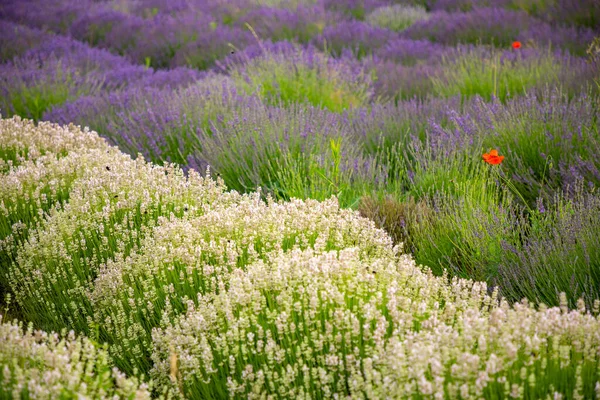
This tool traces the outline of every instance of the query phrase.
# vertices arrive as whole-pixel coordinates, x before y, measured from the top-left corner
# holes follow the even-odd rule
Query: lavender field
[[[595,0],[2,0],[0,8],[0,399],[600,399],[600,2]]]

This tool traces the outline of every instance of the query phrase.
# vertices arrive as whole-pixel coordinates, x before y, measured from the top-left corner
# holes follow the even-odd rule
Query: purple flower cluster
[[[386,43],[385,45],[374,52],[377,57],[388,61],[392,61],[396,63],[409,66],[417,64],[438,64],[444,57],[449,55],[451,49],[438,43],[433,43],[427,40],[416,40],[401,38],[395,38]]]
[[[329,25],[335,21],[333,15],[325,10],[322,7],[316,6],[300,6],[294,9],[290,9],[270,7],[261,7],[253,9],[236,21],[235,25],[243,29],[248,24],[252,28],[261,39],[269,39],[273,41],[287,40],[289,41],[293,40],[303,43],[309,42],[312,38],[321,33],[324,27]]]
[[[20,55],[29,49],[36,46],[43,40],[47,40],[50,35],[44,33],[37,29],[28,27],[3,20],[0,20],[0,64],[11,60],[15,57]]]
[[[8,20],[13,22],[59,33],[67,33],[71,24],[75,19],[89,11],[95,9],[98,5],[92,0],[49,0],[45,1],[35,0],[5,0],[0,5],[0,19]]]
[[[375,91],[375,98],[385,101],[391,101],[406,100],[414,98],[424,99],[433,93],[432,78],[441,74],[443,70],[441,66],[437,65],[405,65],[396,63],[392,61],[373,59],[367,61],[367,65],[374,71],[375,77],[374,89]]]
[[[557,0],[552,2],[548,2],[545,7],[533,8],[528,11],[532,14],[547,21],[557,23],[582,27],[593,29],[596,33],[600,33],[600,2],[593,0]]]
[[[511,0],[432,0],[428,2],[431,3],[429,7],[431,11],[465,12],[478,8],[495,7],[510,8],[511,4]]]
[[[216,63],[215,69],[221,72],[226,72],[230,69],[235,68],[247,63],[256,58],[266,56],[270,54],[280,54],[285,57],[293,57],[293,54],[298,51],[298,47],[293,42],[283,41],[273,42],[269,40],[252,44],[239,51],[232,51],[229,55],[218,61]]]
[[[70,122],[87,126],[105,136],[114,144],[133,155],[140,153],[148,160],[159,163],[165,161],[177,163],[188,168],[203,168],[195,156],[196,151],[201,147],[198,141],[202,130],[209,131],[211,124],[222,121],[237,109],[253,107],[257,99],[239,95],[229,79],[221,75],[210,74],[187,88],[172,89],[168,87],[148,87],[138,85],[121,92],[108,93],[95,96],[85,96],[54,109],[43,116],[45,120],[66,124]]]
[[[382,0],[322,0],[322,3],[326,9],[345,14],[346,16],[360,20],[363,20],[368,13],[381,6],[389,5],[390,1]]]
[[[316,37],[313,41],[314,44],[336,56],[342,55],[344,49],[349,49],[357,58],[361,58],[384,46],[397,35],[393,32],[389,30],[373,26],[367,23],[358,21],[343,21],[338,24],[325,28],[322,34]]]
[[[251,44],[256,42],[249,30],[236,27],[224,26],[217,26],[214,29],[207,25],[197,36],[195,39],[182,46],[175,54],[171,62],[171,66],[186,66],[199,69],[209,69],[214,66],[217,60],[222,59],[242,49]]]
[[[491,44],[502,47],[509,47],[512,42],[517,40],[524,43],[531,41],[540,44],[551,44],[568,49],[577,54],[582,54],[593,37],[593,30],[580,30],[570,27],[561,27],[553,26],[531,16],[524,12],[514,11],[495,7],[493,8],[477,8],[471,11],[450,13],[442,11],[432,13],[430,18],[416,23],[402,33],[403,37],[414,39],[427,39],[439,43],[450,45],[461,43],[484,44]]]
[[[0,92],[4,94],[0,106],[4,115],[19,114],[38,119],[45,110],[83,95],[90,95],[108,91],[120,90],[130,86],[151,87],[175,87],[188,85],[203,78],[204,73],[186,68],[178,68],[168,71],[155,71],[150,68],[133,64],[124,58],[110,53],[105,50],[90,47],[83,43],[64,36],[23,28],[25,33],[22,38],[32,45],[26,50],[20,48],[20,54],[4,64],[0,64]],[[3,29],[21,31],[18,25],[4,23]]]

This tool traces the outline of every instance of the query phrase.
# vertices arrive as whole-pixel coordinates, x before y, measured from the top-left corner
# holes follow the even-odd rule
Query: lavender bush
[[[349,50],[358,58],[361,58],[386,44],[394,37],[394,33],[386,29],[379,28],[368,24],[364,22],[348,21],[326,28],[321,35],[317,36],[313,41],[315,45],[328,52],[336,56],[340,56],[345,48]]]
[[[597,395],[597,346],[600,302],[595,301],[589,311],[582,300],[570,311],[566,295],[560,295],[560,307],[534,306],[522,301],[511,306],[483,283],[454,278],[436,277],[393,244],[389,235],[353,211],[340,209],[335,198],[325,201],[262,202],[259,192],[247,196],[225,191],[223,185],[193,173],[185,178],[176,168],[151,166],[142,160],[133,161],[113,148],[106,165],[82,165],[82,175],[76,178],[67,204],[51,213],[31,235],[35,238],[20,246],[9,276],[18,302],[28,310],[35,304],[39,312],[27,315],[38,323],[51,324],[52,319],[63,320],[58,326],[72,326],[91,335],[93,339],[60,338],[5,324],[1,353],[3,388],[22,393],[24,376],[35,379],[46,370],[56,371],[34,387],[26,387],[34,398],[55,389],[65,393],[134,393],[138,398],[232,396],[250,391],[290,398],[307,393],[316,396],[338,393],[342,395],[391,396],[409,390],[415,395],[508,397],[557,395],[592,398]],[[97,136],[73,129],[71,140],[46,145],[48,153],[68,146],[71,154],[94,155]],[[22,127],[32,130],[20,146],[31,149],[34,143],[44,143],[46,130],[57,126],[22,125],[18,118],[6,122],[7,132],[16,137]],[[112,359],[133,376],[149,367],[153,381],[147,385],[111,366]],[[109,340],[108,347],[97,351],[98,340]],[[481,193],[474,192],[470,200],[478,204]]]
[[[6,0],[0,3],[0,126],[0,352],[0,398],[278,398],[599,399],[600,225],[600,162],[599,8],[593,0],[104,0]],[[8,313],[24,322],[7,324]]]
[[[544,44],[549,44],[566,49],[577,54],[584,54],[587,44],[592,40],[594,33],[590,30],[580,30],[573,28],[552,26],[534,18],[523,12],[511,11],[500,8],[480,8],[464,13],[452,13],[442,12],[432,13],[429,19],[416,23],[401,34],[406,37],[413,39],[426,39],[445,44],[454,45],[460,43],[481,43],[494,45],[500,47],[507,47],[514,41],[518,40],[524,43],[528,41]]]

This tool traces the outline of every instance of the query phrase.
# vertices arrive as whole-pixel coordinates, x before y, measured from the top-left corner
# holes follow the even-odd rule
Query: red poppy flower
[[[522,47],[522,45],[520,41],[514,41],[512,44],[513,49],[518,49]]]
[[[483,158],[486,163],[493,165],[498,165],[503,162],[504,156],[502,156],[498,155],[498,151],[494,149],[493,149],[488,153],[483,154]]]

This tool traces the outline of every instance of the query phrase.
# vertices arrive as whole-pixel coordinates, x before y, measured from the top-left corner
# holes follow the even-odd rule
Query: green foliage
[[[436,94],[443,97],[449,97],[460,95],[466,98],[476,95],[481,96],[489,101],[493,97],[497,98],[504,102],[510,97],[525,94],[537,88],[541,88],[544,84],[557,82],[562,69],[569,66],[561,66],[550,53],[533,58],[523,58],[519,56],[502,58],[499,53],[492,53],[488,56],[473,52],[465,52],[459,57],[452,61],[448,60],[444,63],[446,67],[442,77],[433,78],[433,87]]]
[[[299,49],[294,55],[275,54],[269,54],[254,60],[242,68],[233,70],[231,74],[239,87],[249,94],[257,94],[268,103],[276,105],[285,104],[307,103],[336,112],[354,108],[366,104],[370,96],[369,80],[367,76],[349,76],[350,71],[345,71],[326,56],[321,54],[314,54],[311,61],[305,60],[305,54]]]
[[[26,118],[30,118],[37,121],[41,119],[45,111],[85,94],[91,94],[98,91],[101,86],[102,82],[91,79],[84,79],[84,82],[80,82],[81,78],[78,76],[78,72],[64,69],[58,66],[54,77],[38,78],[35,82],[29,82],[21,81],[19,77],[15,77],[15,80],[9,84],[10,88],[7,92],[7,96],[0,101],[0,108],[8,112],[7,116],[16,115]]]
[[[418,227],[434,221],[434,211],[424,200],[416,201],[412,197],[407,200],[403,201],[398,200],[389,194],[384,197],[377,197],[373,195],[361,198],[358,208],[358,210],[363,217],[373,220],[378,227],[385,230],[392,238],[395,244],[403,244],[403,251],[412,252],[415,247],[414,238]]]
[[[559,293],[565,293],[571,308],[576,305],[576,299],[583,298],[590,308],[600,296],[600,224],[598,217],[600,210],[600,201],[595,193],[587,193],[580,187],[573,199],[563,195],[555,197],[553,203],[547,204],[542,211],[537,210],[532,213],[530,227],[526,230],[528,234],[522,251],[504,251],[502,263],[505,269],[498,279],[504,295],[515,302],[523,297],[552,306],[557,306]]]
[[[364,155],[360,146],[343,136],[343,127],[331,120],[325,111],[296,105],[285,109],[278,109],[257,105],[250,114],[244,114],[244,121],[234,126],[214,126],[209,134],[203,132],[201,157],[207,161],[231,189],[246,192],[260,188],[277,199],[308,198],[324,200],[335,194],[343,206],[355,206],[360,196],[373,190],[385,190],[387,177],[385,166],[373,156]]]

